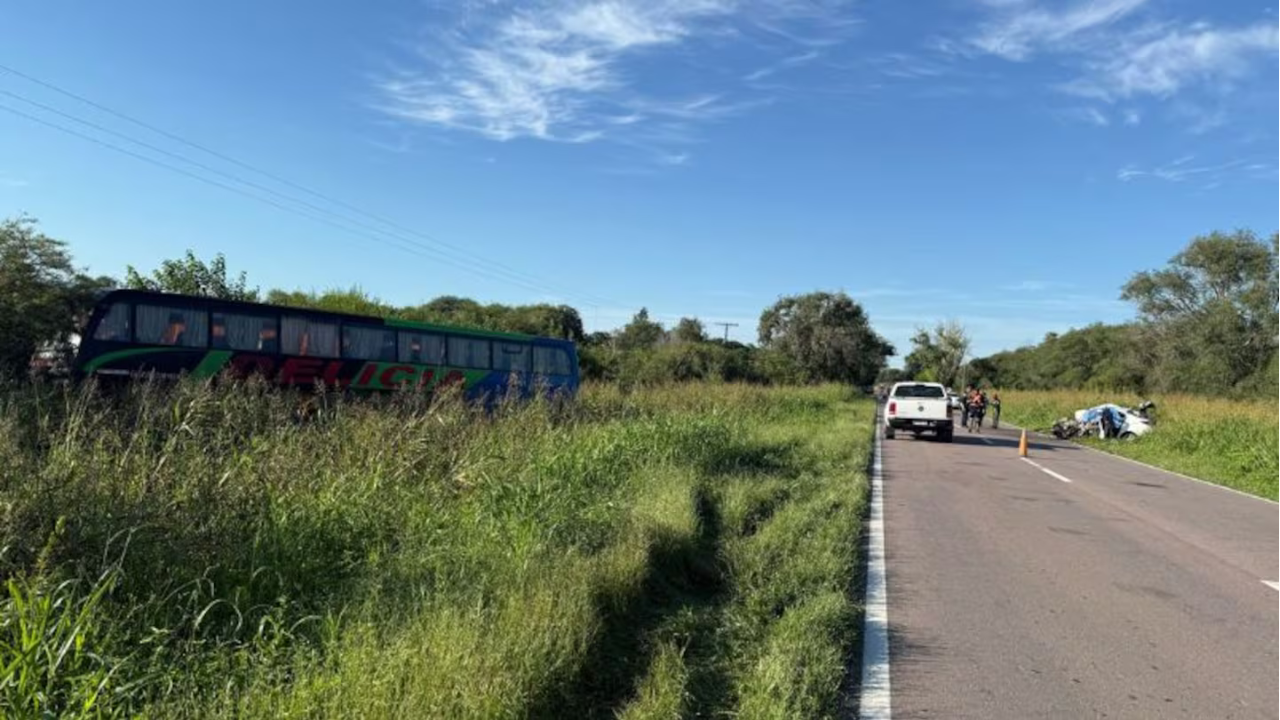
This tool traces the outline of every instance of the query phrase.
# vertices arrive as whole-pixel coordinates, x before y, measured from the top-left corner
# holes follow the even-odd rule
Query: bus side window
[[[282,318],[281,326],[283,346],[282,353],[288,355],[335,358],[339,356],[339,332],[337,323],[317,321],[307,318],[287,315]]]
[[[195,309],[145,305],[138,305],[137,312],[136,343],[144,344],[198,348],[205,347],[208,333],[208,315],[204,311]]]
[[[572,371],[567,353],[561,348],[540,346],[534,348],[534,372],[540,375],[571,375]]]
[[[230,348],[224,316],[214,312],[211,316],[211,347],[217,349],[226,349]]]
[[[212,339],[214,348],[273,353],[277,352],[276,343],[276,319],[268,316],[214,312],[212,316]]]
[[[92,337],[96,340],[126,342],[130,341],[130,307],[128,303],[118,302],[111,305],[107,312],[102,315]]]
[[[448,341],[448,352],[449,364],[467,368],[484,369],[490,369],[490,341],[486,339],[478,339],[462,336],[449,336]]]
[[[440,365],[445,364],[445,342],[442,336],[419,332],[399,331],[399,350],[398,361],[406,363]]]
[[[258,350],[265,353],[279,353],[279,347],[277,321],[273,318],[269,319],[263,319],[260,328],[258,338]]]
[[[344,325],[342,332],[342,358],[347,359],[394,361],[396,356],[396,335],[395,330],[383,327],[354,325]]]
[[[494,342],[493,369],[508,372],[515,371],[528,372],[530,368],[530,347],[527,343],[507,342]]]

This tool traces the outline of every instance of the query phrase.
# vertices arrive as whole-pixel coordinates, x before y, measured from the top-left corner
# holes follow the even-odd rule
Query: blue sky
[[[121,274],[127,263],[146,269],[189,248],[206,257],[220,251],[262,287],[361,287],[393,303],[412,303],[446,293],[504,302],[565,301],[579,307],[590,329],[616,327],[642,305],[668,324],[683,314],[741,324],[730,334],[751,342],[760,310],[785,293],[844,289],[864,304],[877,328],[905,351],[913,327],[953,318],[969,327],[978,354],[1039,340],[1046,331],[1129,317],[1117,289],[1133,271],[1160,265],[1197,233],[1241,227],[1269,235],[1277,226],[1277,17],[1260,2],[1161,0],[951,0],[907,3],[824,0],[582,0],[358,3],[282,1],[59,3],[18,0],[0,9],[0,64],[23,75],[0,71],[0,199],[0,217],[29,212],[94,272]],[[50,127],[41,119],[169,165],[164,168]]]

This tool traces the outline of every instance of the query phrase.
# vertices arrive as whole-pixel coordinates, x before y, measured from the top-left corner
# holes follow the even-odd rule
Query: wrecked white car
[[[1151,412],[1156,407],[1152,401],[1144,401],[1136,409],[1109,403],[1077,411],[1073,418],[1063,418],[1054,423],[1052,430],[1053,436],[1063,439],[1092,436],[1102,439],[1134,439],[1150,432],[1155,425]]]

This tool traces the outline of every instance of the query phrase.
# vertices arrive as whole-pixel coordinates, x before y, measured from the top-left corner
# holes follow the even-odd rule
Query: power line
[[[250,171],[328,202],[345,208],[393,228],[422,238],[429,242],[464,255],[473,255],[467,251],[423,233],[400,225],[390,220],[282,177],[216,150],[190,140],[68,90],[0,63],[0,71],[6,72],[88,105],[101,111]],[[528,281],[539,282],[536,278],[485,258],[486,265],[523,278]],[[590,297],[585,294],[575,293],[579,297]],[[597,296],[590,296],[597,300],[605,299]]]
[[[505,279],[489,273],[490,279],[502,279],[539,292],[547,292],[594,302],[619,303],[593,294],[579,292],[567,293],[545,284],[536,277],[475,254],[416,230],[406,227],[386,218],[315,190],[168,131],[68,90],[0,63],[0,70],[85,104],[98,110],[277,182],[343,208],[403,233],[421,238],[436,248],[411,240],[403,240],[446,259],[451,253],[460,262],[481,262],[487,270],[509,276]],[[7,91],[0,91],[9,96],[147,148],[249,186],[380,233],[393,235],[388,231],[317,206],[308,202],[224,172],[104,127]]]
[[[365,238],[422,257],[430,257],[413,247],[390,242],[384,238],[355,229],[321,216],[315,215],[239,188],[189,171],[185,169],[147,156],[14,108],[0,103],[0,109],[10,113],[134,158],[180,174],[190,178],[320,223],[336,228],[354,236]],[[468,266],[455,264],[458,268],[483,278],[494,279],[481,271]],[[509,280],[536,292],[546,292],[546,288],[540,288]]]
[[[542,285],[535,285],[520,278],[504,278],[493,275],[474,267],[476,263],[463,259],[454,259],[433,248],[427,247],[371,225],[256,183],[193,160],[179,154],[129,136],[6,90],[0,89],[0,95],[4,95],[110,135],[216,175],[266,193],[280,199],[298,204],[320,214],[348,222],[368,231],[389,236],[432,253],[439,260],[462,269],[470,269],[481,276],[515,283],[538,292],[558,293],[557,289]],[[397,244],[400,249],[406,248]]]

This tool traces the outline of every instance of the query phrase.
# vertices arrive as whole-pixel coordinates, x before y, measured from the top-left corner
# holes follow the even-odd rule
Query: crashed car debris
[[[1154,419],[1150,413],[1156,407],[1152,401],[1144,401],[1135,409],[1111,403],[1107,403],[1077,411],[1073,418],[1062,418],[1055,422],[1052,429],[1052,434],[1059,439],[1069,439],[1092,436],[1102,439],[1134,439],[1150,432],[1154,426]]]

